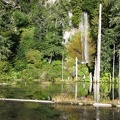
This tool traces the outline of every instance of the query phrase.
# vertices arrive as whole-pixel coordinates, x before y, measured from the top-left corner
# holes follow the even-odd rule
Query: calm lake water
[[[0,120],[120,120],[120,108],[95,108],[92,106],[86,106],[72,105],[48,104],[32,103],[22,102],[4,101],[0,101]],[[0,97],[11,98],[15,98],[34,99],[46,99],[50,94],[51,98],[57,95],[61,95],[61,93],[64,93],[73,97],[74,99],[75,93],[75,84],[38,84],[37,82],[33,84],[25,83],[19,84],[16,86],[0,86]],[[106,99],[112,99],[113,93],[114,91],[114,99],[118,99],[120,90],[118,84],[114,84],[114,87],[112,84],[104,83],[105,84],[100,84],[100,100]],[[94,85],[88,82],[82,82],[78,83],[78,99],[84,98],[84,97],[88,96],[92,98],[94,101]]]
[[[16,98],[33,99],[47,99],[49,95],[52,98],[58,95],[61,95],[62,92],[64,95],[68,95],[72,97],[73,99],[75,96],[75,85],[74,83],[70,84],[65,84],[67,83],[61,84],[40,84],[39,82],[36,82],[32,83],[18,83],[17,86],[0,86],[0,97],[9,98]],[[102,83],[99,85],[100,101],[107,100],[118,99],[120,98],[120,85],[116,83],[114,85],[109,83]],[[83,98],[87,96],[88,96],[94,101],[96,98],[96,91],[98,88],[98,84],[95,84],[87,82],[78,82],[77,87],[77,95],[78,99]]]
[[[83,106],[73,105],[69,105],[49,104],[32,103],[18,102],[10,102],[0,101],[0,120],[120,120],[120,109],[118,108],[95,108],[91,106]]]

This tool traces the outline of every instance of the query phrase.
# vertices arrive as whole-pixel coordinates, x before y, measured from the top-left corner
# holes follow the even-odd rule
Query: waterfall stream
[[[89,52],[88,43],[88,25],[89,27],[88,22],[88,16],[86,12],[83,12],[81,18],[81,22],[79,28],[81,33],[81,37],[82,49],[82,63],[88,63],[89,61],[89,54],[88,50]]]

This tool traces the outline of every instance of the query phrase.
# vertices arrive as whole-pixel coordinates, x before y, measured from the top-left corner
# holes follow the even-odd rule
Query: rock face
[[[14,8],[19,2],[19,0],[2,0],[2,2],[4,2],[6,4],[11,4]]]
[[[75,28],[71,28],[73,29],[66,31],[68,30],[64,31],[63,38],[64,42],[63,40],[63,44],[66,44],[68,42],[72,35],[73,35],[79,31],[79,30]]]
[[[11,1],[12,0],[2,0],[3,2],[9,4]]]
[[[48,4],[53,5],[54,4],[56,0],[47,0],[45,4],[47,5]]]

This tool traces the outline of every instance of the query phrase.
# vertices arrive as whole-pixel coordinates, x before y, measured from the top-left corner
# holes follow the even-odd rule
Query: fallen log
[[[0,100],[5,101],[13,101],[26,102],[30,102],[43,103],[55,103],[53,101],[45,100],[39,100],[35,99],[37,100],[25,99],[18,99],[6,98],[0,98]]]

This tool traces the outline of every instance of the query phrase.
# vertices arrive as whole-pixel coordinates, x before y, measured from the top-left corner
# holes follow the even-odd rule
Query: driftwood
[[[12,98],[14,99],[10,98],[0,98],[0,101],[13,101],[24,102],[28,102],[41,103],[48,103],[49,104],[56,103],[56,102],[48,100],[39,100],[35,99],[37,100],[25,99],[16,99]],[[93,107],[120,107],[120,104],[116,105],[104,103],[94,103],[90,105],[93,105]],[[78,101],[78,105],[85,105],[83,103],[79,103]],[[61,101],[60,103],[62,103]],[[63,101],[63,103],[64,103],[64,102]]]
[[[116,106],[120,108],[120,104],[119,104]]]
[[[5,101],[13,101],[26,102],[30,102],[43,103],[55,103],[53,101],[45,100],[39,100],[35,99],[37,100],[25,99],[18,99],[6,98],[0,98],[0,100]]]
[[[96,107],[112,107],[112,104],[99,103],[94,103],[93,106]]]

